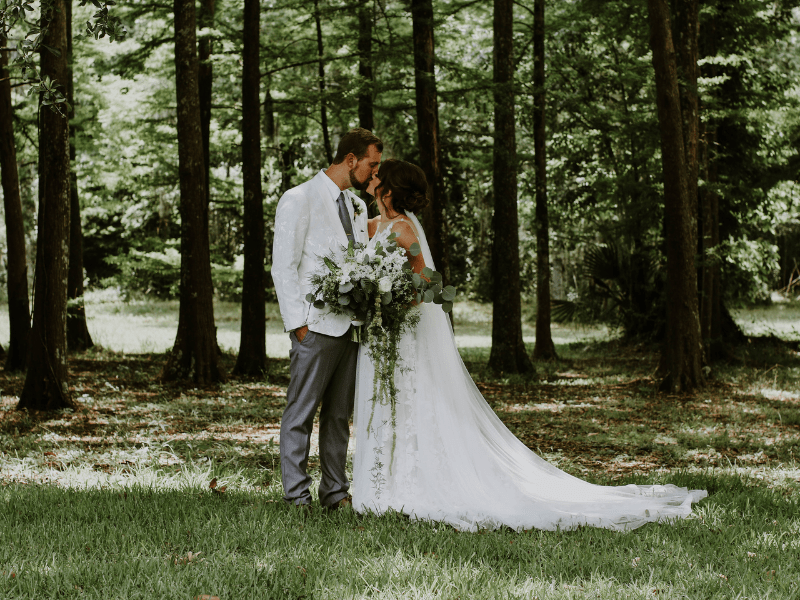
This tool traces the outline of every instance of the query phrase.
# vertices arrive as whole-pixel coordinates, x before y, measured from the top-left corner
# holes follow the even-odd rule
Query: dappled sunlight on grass
[[[80,409],[41,414],[14,411],[24,377],[0,371],[0,563],[0,598],[69,596],[179,599],[212,592],[222,598],[509,598],[673,598],[738,597],[791,598],[800,574],[795,540],[800,536],[800,355],[775,344],[752,344],[740,350],[741,363],[714,364],[709,385],[691,396],[671,396],[658,392],[657,347],[626,347],[613,340],[593,342],[575,339],[558,347],[560,360],[536,364],[528,375],[497,375],[487,371],[488,345],[460,349],[481,393],[512,432],[542,457],[567,472],[598,484],[669,483],[710,492],[687,520],[668,525],[651,524],[627,535],[600,530],[460,533],[441,524],[412,521],[399,514],[358,515],[349,510],[330,513],[315,504],[310,514],[285,506],[281,499],[279,428],[289,376],[286,358],[273,359],[265,376],[198,389],[162,384],[156,379],[165,357],[154,353],[126,355],[105,347],[71,358],[69,384]],[[164,302],[149,316],[147,303],[123,306],[111,302],[95,318],[107,318],[109,331],[143,328],[152,323],[173,335],[177,308]],[[477,304],[457,316],[456,328],[466,335],[488,340],[486,308]],[[319,482],[318,428],[314,428],[309,466],[314,491]],[[237,306],[230,304],[217,311],[231,334],[236,332]],[[234,357],[224,353],[221,360],[229,371]]]
[[[744,309],[737,309],[731,310],[731,314],[747,335],[754,336],[764,336],[773,335],[782,339],[791,340],[800,340],[800,299],[792,301],[782,302],[775,302],[765,306],[757,306]]]

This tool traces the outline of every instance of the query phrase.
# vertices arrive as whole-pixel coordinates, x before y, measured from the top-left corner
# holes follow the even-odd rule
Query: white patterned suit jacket
[[[322,269],[322,257],[327,255],[342,256],[348,242],[339,216],[336,202],[331,198],[325,181],[326,175],[321,170],[314,178],[287,191],[280,199],[277,207],[274,232],[272,274],[285,330],[290,332],[307,324],[311,331],[332,336],[340,336],[347,332],[351,321],[347,316],[332,314],[327,308],[317,309],[306,301],[305,297],[312,289],[309,279],[311,274]],[[368,240],[366,203],[347,189],[345,193],[355,241],[365,244]],[[354,203],[360,207],[359,216],[354,214]]]

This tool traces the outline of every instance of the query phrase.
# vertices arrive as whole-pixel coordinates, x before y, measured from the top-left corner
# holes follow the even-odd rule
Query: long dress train
[[[561,471],[532,452],[506,428],[481,395],[461,360],[447,316],[437,304],[419,305],[420,322],[414,331],[404,334],[400,342],[401,366],[396,373],[396,433],[392,429],[391,406],[372,402],[374,366],[365,345],[361,347],[358,362],[355,413],[356,444],[352,486],[353,506],[357,512],[383,513],[391,508],[415,518],[448,523],[461,531],[506,526],[518,530],[533,528],[548,530],[569,529],[584,525],[620,530],[632,529],[649,522],[682,518],[691,514],[692,505],[708,493],[669,485],[602,486],[591,484]],[[434,267],[429,248],[418,220],[409,214],[423,251],[426,266]],[[377,232],[370,243],[386,239],[392,225]]]

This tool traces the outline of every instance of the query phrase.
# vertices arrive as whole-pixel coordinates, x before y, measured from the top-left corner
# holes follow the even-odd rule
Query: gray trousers
[[[291,378],[287,393],[287,405],[281,421],[280,444],[282,479],[285,501],[294,504],[307,504],[311,502],[309,487],[312,479],[307,473],[307,467],[313,422],[317,409],[321,405],[320,416],[319,451],[322,475],[319,490],[319,499],[323,506],[333,505],[348,495],[350,484],[346,476],[347,448],[350,434],[349,423],[354,408],[355,380],[358,345],[350,340],[349,332],[339,338],[308,331],[301,344],[291,332],[290,370]]]

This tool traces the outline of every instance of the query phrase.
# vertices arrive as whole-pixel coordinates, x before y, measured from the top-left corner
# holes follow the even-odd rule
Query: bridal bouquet
[[[396,424],[396,403],[395,370],[402,367],[399,352],[399,342],[402,334],[415,328],[419,321],[418,304],[433,302],[440,305],[445,312],[451,312],[456,291],[452,286],[443,287],[441,274],[425,266],[420,275],[413,271],[403,248],[396,244],[396,233],[390,233],[383,244],[379,241],[372,247],[351,242],[345,250],[343,260],[328,256],[322,258],[322,270],[312,275],[311,280],[314,289],[305,299],[319,309],[328,306],[331,313],[348,315],[353,323],[354,340],[366,343],[374,364],[373,395],[372,402],[391,406],[393,432]],[[409,249],[413,257],[421,252],[419,244],[415,243]],[[362,336],[361,327],[365,323],[366,329]],[[367,430],[371,428],[372,414]],[[392,460],[395,443],[392,443]]]

